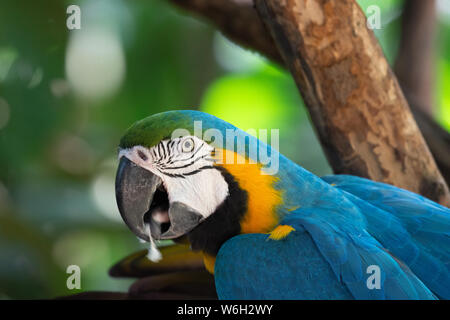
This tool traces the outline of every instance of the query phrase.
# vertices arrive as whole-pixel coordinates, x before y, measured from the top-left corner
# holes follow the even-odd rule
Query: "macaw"
[[[119,164],[116,177],[116,199],[121,216],[132,232],[145,241],[156,239],[169,239],[188,242],[192,250],[201,252],[206,269],[213,274],[218,298],[224,299],[450,299],[450,210],[417,194],[386,184],[348,175],[333,175],[318,177],[285,157],[270,145],[218,118],[199,111],[184,110],[158,113],[133,124],[121,139],[119,149]],[[263,152],[277,162],[276,170],[268,170],[270,164]],[[221,137],[230,137],[231,143],[225,143]]]

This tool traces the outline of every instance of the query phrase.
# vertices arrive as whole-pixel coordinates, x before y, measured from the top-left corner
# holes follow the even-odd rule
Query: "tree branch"
[[[434,47],[436,20],[436,0],[425,1],[421,0],[408,0],[405,4],[402,20],[402,28],[399,51],[394,68],[397,76],[419,127],[430,149],[445,180],[450,184],[450,134],[440,126],[437,122],[432,119],[433,108],[434,64]]]
[[[430,150],[439,168],[442,175],[448,184],[450,183],[450,133],[444,129],[425,112],[419,107],[411,105],[412,112],[421,131],[424,136]]]
[[[265,27],[254,8],[252,0],[168,0],[172,3],[199,16],[204,17],[215,24],[221,32],[231,40],[248,49],[259,52],[274,61],[283,64],[283,61],[270,34]]]
[[[298,85],[327,156],[336,173],[351,174],[389,183],[424,195],[438,202],[450,205],[450,196],[449,191],[414,120],[401,90],[372,31],[367,28],[365,16],[355,0],[295,0],[291,1],[263,0],[255,0],[256,6],[263,20],[269,28],[285,61]]]
[[[415,105],[423,111],[431,115],[433,108],[433,81],[434,77],[433,70],[436,16],[436,4],[435,0],[408,0],[405,3],[402,19],[402,30],[398,55],[395,64],[394,69],[398,79],[407,98],[410,103]]]
[[[393,74],[388,66],[373,34],[365,28],[365,18],[354,1],[344,1],[338,5],[335,1],[328,1],[328,8],[332,5],[350,10],[339,11],[340,17],[336,13],[325,27],[332,30],[321,30],[320,26],[308,25],[311,29],[306,31],[324,33],[317,36],[297,31],[296,39],[282,38],[278,37],[277,41],[283,50],[290,65],[294,62],[294,74],[304,68],[302,75],[295,76],[309,109],[330,164],[336,173],[348,173],[390,183],[422,194],[443,204],[450,202],[448,188],[442,178],[413,120]],[[250,0],[169,0],[172,2],[212,21],[229,38],[245,47],[258,51],[282,65],[284,64],[265,28],[252,6]],[[301,10],[293,15],[292,10],[287,19],[282,19],[271,29],[291,27],[293,23],[300,22],[306,28],[306,23],[298,19],[308,20]],[[368,50],[365,55],[359,56],[358,52],[339,52],[348,48],[345,42],[332,33],[337,32],[347,40],[350,46],[357,45]],[[299,44],[303,45],[302,50],[295,51],[285,48],[293,40],[295,50]],[[305,46],[304,38],[315,42],[316,47]],[[434,127],[426,137],[433,140],[436,136]],[[371,79],[380,75],[380,65],[386,73],[383,78]],[[308,1],[316,4],[323,10],[325,6],[322,1]],[[373,54],[380,63],[373,61],[364,61]],[[384,103],[392,97],[385,95],[391,88],[394,100]],[[348,20],[360,24],[356,29],[348,24]],[[335,40],[324,49],[316,45],[325,45],[331,39]],[[345,31],[334,30],[335,24],[344,27]],[[369,69],[376,74],[364,79]],[[353,40],[350,36],[354,31],[359,32]],[[365,86],[359,89],[354,88],[355,84]],[[306,2],[297,0],[295,4],[300,5]],[[388,85],[379,82],[384,80],[389,80]],[[322,69],[319,73],[311,73],[317,69]],[[299,59],[304,53],[306,59]],[[440,151],[434,155],[443,156]],[[315,61],[314,57],[320,57],[319,61]],[[319,38],[326,35],[325,40]],[[446,163],[444,159],[438,163]],[[332,48],[336,45],[342,47]],[[426,120],[420,123],[430,122]]]

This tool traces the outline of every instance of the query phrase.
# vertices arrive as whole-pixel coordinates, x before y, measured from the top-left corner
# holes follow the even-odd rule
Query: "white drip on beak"
[[[148,224],[146,224],[146,230],[150,240],[150,245],[148,251],[147,258],[153,262],[157,263],[158,262],[162,259],[162,255],[160,251],[158,249],[151,234],[150,225]]]

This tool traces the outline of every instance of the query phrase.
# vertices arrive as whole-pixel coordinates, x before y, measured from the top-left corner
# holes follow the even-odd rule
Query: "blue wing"
[[[285,299],[289,300],[298,299],[354,299],[347,288],[338,281],[329,265],[317,249],[310,235],[303,231],[298,230],[291,233],[286,239],[278,241],[268,239],[268,234],[249,234],[237,236],[229,240],[222,246],[216,259],[215,268],[215,282],[219,299],[251,299],[255,300],[268,299]]]
[[[389,185],[353,176],[343,175],[322,177],[327,182],[334,185],[345,193],[346,197],[358,206],[360,210],[367,220],[367,230],[373,236],[387,249],[406,264],[421,280],[431,290],[440,298],[450,299],[450,210],[417,194]]]
[[[342,212],[335,208],[312,208],[310,209],[299,209],[291,214],[280,223],[293,226],[295,230],[287,238],[277,241],[269,239],[268,235],[260,234],[243,235],[232,238],[222,246],[216,260],[215,275],[217,291],[220,299],[399,299],[435,299],[434,295],[426,287],[407,267],[394,259],[371,235],[354,223],[337,223],[336,217],[343,217]],[[380,287],[370,289],[367,283],[370,276],[367,272],[369,266],[378,266],[380,271]]]

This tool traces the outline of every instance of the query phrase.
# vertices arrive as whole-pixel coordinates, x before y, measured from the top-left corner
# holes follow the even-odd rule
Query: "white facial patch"
[[[224,200],[228,194],[228,185],[219,171],[215,169],[203,169],[195,174],[187,176],[183,179],[170,177],[167,177],[163,180],[169,197],[169,202],[181,202],[191,207],[201,214],[205,218],[212,214]]]
[[[132,148],[120,150],[119,157],[124,156],[136,164],[150,171],[162,179],[165,188],[168,194],[169,201],[169,205],[174,202],[180,202],[194,209],[205,218],[212,214],[225,199],[229,193],[228,185],[220,171],[213,167],[215,161],[211,155],[214,150],[214,148],[204,141],[194,136],[187,136],[179,138],[164,140],[157,145],[149,149],[142,146],[136,146]],[[159,216],[156,215],[152,218],[162,220],[167,219],[166,213]]]

